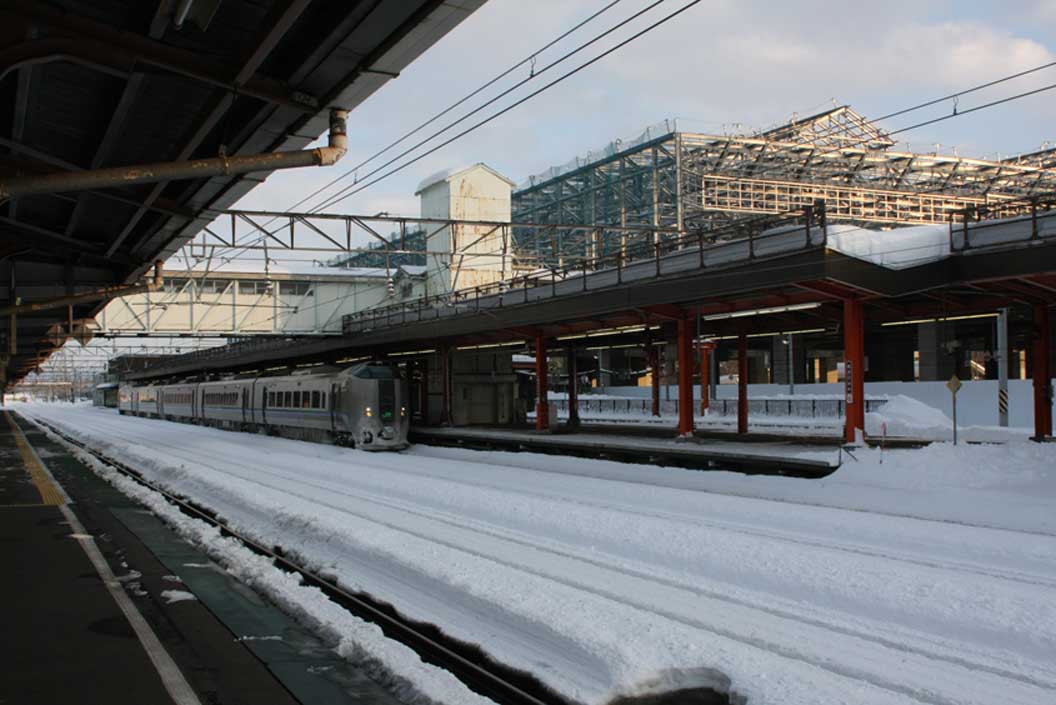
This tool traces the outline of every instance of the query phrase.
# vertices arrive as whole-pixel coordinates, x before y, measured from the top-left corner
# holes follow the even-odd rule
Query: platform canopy
[[[484,0],[402,0],[398,3],[361,0],[146,0],[142,2],[53,0],[0,2],[0,99],[0,183],[32,177],[156,163],[300,150],[327,131],[331,107],[352,110],[475,10]],[[106,303],[102,298],[37,311],[24,306],[139,281],[156,261],[174,253],[210,220],[207,210],[227,208],[266,177],[266,171],[46,193],[13,197],[0,186],[0,296],[5,301],[1,358],[6,382],[16,381],[34,369]]]

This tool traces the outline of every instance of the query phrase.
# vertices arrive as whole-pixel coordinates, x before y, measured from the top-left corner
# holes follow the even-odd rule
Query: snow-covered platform
[[[0,582],[0,601],[4,606],[4,626],[0,649],[5,675],[0,681],[0,703],[106,703],[116,705],[154,703],[193,705],[209,702],[269,703],[328,702],[350,705],[399,705],[397,701],[280,611],[249,594],[206,555],[183,540],[152,515],[96,477],[69,452],[29,424],[4,411],[0,415],[0,541],[4,549],[4,580]]]
[[[839,447],[835,441],[826,445],[795,443],[785,440],[748,442],[694,438],[676,439],[655,428],[618,428],[605,426],[592,429],[584,428],[579,432],[542,433],[526,429],[471,427],[417,427],[412,430],[412,440],[428,444],[447,445],[460,445],[575,455],[656,464],[674,463],[694,467],[781,474],[794,474],[818,477],[828,475],[838,468],[842,457]]]
[[[737,693],[753,705],[992,705],[997,702],[1030,705],[1056,702],[1056,445],[1014,441],[1000,446],[935,444],[919,450],[863,449],[822,481],[713,472],[673,472],[665,468],[548,455],[415,446],[405,452],[383,454],[117,415],[109,411],[43,404],[26,410],[223,516],[232,528],[311,561],[344,586],[383,598],[411,619],[436,624],[452,637],[482,646],[493,658],[534,675],[573,702],[601,705],[614,697],[705,685]],[[274,566],[182,516],[163,500],[96,464],[96,469],[208,550],[214,561],[332,637],[340,654],[370,655],[432,702],[485,705],[483,699]]]

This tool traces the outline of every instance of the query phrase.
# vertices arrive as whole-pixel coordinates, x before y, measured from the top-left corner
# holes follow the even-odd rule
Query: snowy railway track
[[[460,467],[443,467],[443,458],[355,455],[355,467],[385,473],[384,485],[315,473],[277,457],[273,464],[247,462],[237,443],[213,445],[206,451],[187,444],[166,443],[148,430],[100,419],[114,435],[206,472],[197,472],[201,489],[209,491],[209,478],[226,476],[219,486],[235,487],[234,482],[289,497],[296,504],[349,518],[334,520],[352,527],[380,526],[436,549],[440,561],[444,550],[478,558],[510,576],[581,593],[585,603],[613,605],[605,611],[647,614],[655,624],[676,624],[708,640],[728,640],[880,692],[884,701],[938,704],[1002,702],[1032,704],[1049,701],[1056,689],[1056,673],[1048,660],[1011,651],[989,642],[986,633],[998,623],[984,618],[974,639],[946,638],[940,621],[918,629],[910,610],[889,623],[868,613],[818,608],[808,602],[740,587],[706,573],[681,571],[663,561],[667,552],[637,555],[590,544],[586,535],[573,542],[531,532],[514,521],[492,519],[487,512],[467,512],[452,499],[473,489],[507,493],[541,505],[556,505],[555,514],[570,514],[585,506],[589,517],[602,511],[632,518],[635,526],[660,524],[677,534],[716,535],[715,543],[736,553],[738,545],[753,547],[753,561],[781,572],[769,556],[797,550],[803,559],[836,565],[847,575],[867,565],[890,575],[898,593],[927,585],[967,584],[994,598],[1022,614],[1025,601],[1050,595],[1056,584],[1052,577],[1004,567],[1045,569],[1046,562],[1001,562],[992,545],[962,554],[970,560],[949,560],[941,544],[916,543],[935,531],[926,524],[907,524],[884,534],[865,531],[862,543],[828,537],[845,522],[864,529],[873,523],[825,506],[823,522],[808,532],[798,523],[775,520],[780,529],[668,510],[673,504],[650,510],[580,490],[562,495],[531,488],[537,479],[503,473],[514,487],[466,467],[475,463],[460,456]],[[984,543],[1004,529],[966,528],[944,542],[981,539]],[[749,498],[760,505],[751,511],[761,516],[775,511],[767,499]]]
[[[184,497],[177,496],[145,478],[143,474],[114,458],[67,434],[55,426],[39,418],[31,420],[69,444],[78,448],[127,477],[164,497],[189,516],[217,527],[225,536],[235,539],[255,553],[269,558],[278,567],[301,576],[306,585],[315,586],[358,617],[378,625],[387,636],[411,648],[425,661],[448,670],[471,689],[502,705],[567,705],[567,701],[549,691],[529,675],[513,671],[491,661],[475,647],[448,639],[429,625],[420,625],[402,618],[384,604],[344,589],[336,581],[306,567],[297,560],[233,530],[213,512]]]
[[[806,546],[947,571],[967,573],[985,577],[1056,589],[1056,579],[1028,573],[987,568],[956,561],[932,559],[923,559],[880,551],[867,547],[843,542],[797,537],[784,532],[771,531],[723,522],[710,521],[697,517],[669,512],[646,511],[632,505],[598,502],[576,498],[576,504],[650,518],[677,522],[692,526],[728,533],[767,539],[798,546]],[[208,466],[214,457],[183,447],[152,440],[155,445],[166,448],[175,456],[180,456]],[[298,477],[297,481],[329,492],[361,498],[395,507],[379,496],[356,493],[317,484]],[[227,466],[240,465],[253,473],[248,476],[240,475],[240,479],[260,483],[255,476],[261,472],[286,480],[292,479],[289,474],[277,473],[228,458]],[[411,477],[416,474],[377,462],[359,461],[359,465]],[[517,492],[549,501],[569,501],[561,496],[521,488]],[[477,481],[473,485],[502,491],[508,489],[501,485]],[[945,523],[940,521],[904,516],[915,521]],[[307,501],[318,502],[314,497],[301,496]],[[762,502],[781,501],[747,497]],[[989,527],[974,525],[973,528],[993,530]],[[340,507],[331,506],[338,511],[346,511]],[[839,511],[862,511],[841,509]]]

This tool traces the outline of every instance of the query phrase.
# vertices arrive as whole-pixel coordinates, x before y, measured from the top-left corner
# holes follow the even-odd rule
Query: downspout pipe
[[[80,293],[48,300],[26,303],[18,303],[6,306],[0,308],[0,316],[7,315],[13,316],[30,312],[67,307],[71,305],[105,299],[110,299],[135,294],[160,291],[163,287],[163,265],[162,261],[156,261],[153,278],[147,282],[140,284],[106,287],[87,292]]]
[[[33,176],[0,179],[0,201],[27,196],[112,187],[233,175],[314,166],[330,166],[339,161],[347,152],[347,110],[334,108],[330,112],[330,128],[328,146],[306,150],[273,152],[253,155],[222,157],[178,162],[170,162]]]

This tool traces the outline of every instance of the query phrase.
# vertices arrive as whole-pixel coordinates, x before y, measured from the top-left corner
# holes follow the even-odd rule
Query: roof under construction
[[[765,131],[748,135],[710,135],[678,131],[673,120],[658,124],[630,142],[618,142],[529,179],[513,195],[514,221],[543,223],[648,224],[696,232],[706,231],[745,215],[785,213],[824,200],[827,218],[873,227],[948,222],[954,215],[969,208],[1056,191],[1056,149],[995,161],[951,155],[897,151],[886,131],[845,105]]]

